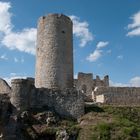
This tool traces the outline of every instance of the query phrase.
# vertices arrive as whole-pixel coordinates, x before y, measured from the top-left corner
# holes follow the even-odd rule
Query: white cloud
[[[133,20],[133,23],[128,25],[128,28],[131,29],[136,28],[134,27],[139,27],[140,25],[140,11],[136,13],[130,18]]]
[[[23,57],[21,59],[21,63],[25,63],[23,62],[25,61]]]
[[[128,36],[140,36],[140,11],[136,13],[130,18],[134,21],[132,23],[128,25],[128,29],[130,29],[132,30],[128,32],[127,35]]]
[[[13,26],[11,19],[12,15],[13,14],[9,11],[11,7],[12,7],[10,2],[0,2],[0,34],[1,40],[0,38],[1,44],[2,44],[6,47],[12,50],[19,50],[19,51],[35,55],[35,45],[37,30],[36,28],[26,28],[18,32],[13,31],[14,24]],[[80,46],[83,47],[89,42],[93,40],[93,36],[91,32],[89,30],[89,25],[87,21],[85,21],[81,22],[79,17],[73,15],[69,17],[72,19],[73,23],[73,33],[76,37],[80,39]]]
[[[87,21],[85,21],[81,22],[79,17],[72,15],[70,16],[69,16],[73,22],[73,34],[80,39],[80,45],[81,47],[85,47],[85,45],[89,42],[93,40],[93,35],[89,30],[89,25]]]
[[[77,79],[78,78],[78,74],[74,74],[74,79]]]
[[[13,77],[17,75],[17,73],[10,73],[10,77],[11,76]]]
[[[24,63],[24,58],[22,57],[20,58],[14,57],[14,62],[16,63],[21,62],[19,63]]]
[[[111,54],[112,50],[107,50],[107,54]]]
[[[14,56],[14,62],[16,63],[20,61],[15,57]]]
[[[10,32],[13,26],[11,23],[11,17],[12,15],[9,11],[9,10],[11,7],[11,6],[10,2],[0,2],[0,32],[6,33],[5,34]]]
[[[140,27],[137,28],[132,30],[133,31],[128,32],[127,36],[140,36]]]
[[[99,59],[102,55],[102,50],[99,50],[97,49],[87,57],[87,60],[91,62],[94,62]]]
[[[24,29],[20,32],[16,33],[15,32],[11,32],[4,37],[2,43],[3,44],[8,48],[12,50],[17,49],[20,51],[32,54],[35,54],[35,43],[37,31],[35,28],[32,28],[28,29]]]
[[[132,78],[127,82],[129,83],[122,83],[118,82],[120,83],[117,82],[113,82],[112,80],[109,81],[110,85],[110,86],[121,87],[140,87],[140,76],[137,76]]]
[[[103,50],[102,49],[106,47],[109,43],[110,42],[105,41],[107,42],[101,41],[97,43],[96,48],[90,55],[89,53],[89,56],[85,59],[91,62],[95,62],[96,61],[102,56]]]
[[[9,11],[9,10],[11,7],[11,3],[9,2],[0,2],[0,33],[2,39],[1,40],[1,44],[2,44],[6,47],[12,50],[16,49],[23,52],[29,53],[34,55],[35,53],[35,42],[36,38],[37,30],[36,28],[26,28],[22,30],[19,32],[15,32],[12,30],[14,25],[12,24],[11,19],[12,14]]]
[[[119,55],[118,57],[117,55],[117,59],[123,60],[121,59],[123,59],[123,55]]]
[[[98,41],[97,48],[98,49],[100,49],[105,47],[110,43],[108,41],[104,42],[105,41],[100,41],[99,43]]]
[[[113,82],[111,79],[109,82],[110,86],[117,87],[129,87],[130,85],[131,84],[127,84],[118,82]]]
[[[130,85],[134,87],[140,87],[140,77],[138,76],[135,77],[130,80]]]
[[[4,54],[0,56],[0,59],[4,60],[8,60],[8,56],[7,58],[6,54]]]

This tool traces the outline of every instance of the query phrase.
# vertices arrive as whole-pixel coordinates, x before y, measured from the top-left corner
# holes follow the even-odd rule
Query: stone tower
[[[35,82],[35,86],[38,88],[42,88],[42,87],[51,89],[55,88],[57,89],[72,88],[73,86],[73,47],[72,26],[72,22],[70,18],[64,15],[60,14],[49,14],[48,16],[44,16],[39,19],[37,33],[37,39],[36,60],[36,65]]]

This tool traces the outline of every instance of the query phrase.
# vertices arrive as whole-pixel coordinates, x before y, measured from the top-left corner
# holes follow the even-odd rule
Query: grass
[[[81,128],[78,136],[78,140],[140,140],[140,107],[126,107],[106,106],[102,106],[98,107],[94,105],[92,106],[87,106],[86,109],[86,115],[83,116],[80,121],[81,121],[81,125],[80,123]]]

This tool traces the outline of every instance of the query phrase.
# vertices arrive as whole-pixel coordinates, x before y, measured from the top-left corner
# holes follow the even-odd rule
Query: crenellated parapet
[[[85,100],[88,101],[92,100],[92,93],[96,87],[108,87],[109,85],[109,77],[108,75],[104,76],[104,78],[102,79],[97,75],[95,79],[94,78],[92,73],[84,73],[80,72],[78,73],[78,77],[79,78],[75,79],[75,86],[77,90],[81,90],[85,95]]]

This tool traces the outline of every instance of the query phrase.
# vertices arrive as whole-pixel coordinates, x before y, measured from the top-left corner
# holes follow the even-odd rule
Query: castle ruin
[[[11,82],[11,86],[12,90],[11,95],[11,102],[15,108],[19,111],[28,110],[32,108],[41,108],[46,106],[59,114],[64,117],[68,117],[77,118],[84,114],[84,100],[83,95],[80,91],[76,90],[73,86],[73,54],[72,31],[72,22],[70,18],[64,15],[60,14],[50,14],[47,16],[40,17],[38,24],[37,33],[36,61],[35,84],[33,78],[21,79],[13,79]]]
[[[62,116],[67,117],[78,118],[84,114],[84,109],[85,101],[91,101],[95,103],[99,103],[115,105],[140,105],[140,88],[130,87],[109,87],[109,76],[107,75],[102,79],[97,75],[95,79],[92,73],[78,73],[78,79],[73,79],[73,47],[72,26],[72,22],[70,18],[64,15],[60,14],[50,14],[47,16],[40,17],[38,24],[37,33],[36,61],[35,78],[19,79],[12,79],[10,88],[4,80],[0,79],[0,98],[5,96],[6,93],[10,99],[10,101],[14,108],[17,112],[21,112],[25,110],[29,110],[35,108],[40,108],[47,107],[56,112]]]
[[[39,19],[37,31],[37,38],[36,59],[36,66],[35,81],[35,85],[37,88],[41,88],[58,89],[73,88],[73,48],[72,27],[72,22],[70,18],[64,15],[60,14],[49,14],[48,16],[44,16]]]
[[[17,130],[23,126],[18,126],[18,114],[23,113],[24,115],[28,112],[23,111],[30,111],[40,109],[44,109],[45,111],[48,109],[57,113],[62,117],[72,118],[76,119],[84,115],[85,102],[91,102],[95,104],[98,103],[107,105],[140,106],[140,87],[110,87],[109,82],[109,76],[107,75],[102,79],[98,76],[94,77],[92,73],[84,73],[80,72],[77,79],[73,79],[73,49],[72,26],[72,22],[70,18],[64,15],[60,14],[50,14],[47,16],[40,17],[38,24],[37,33],[36,61],[35,78],[19,79],[13,79],[11,82],[11,87],[2,79],[0,79],[0,120],[3,120],[3,122],[7,122],[8,117],[8,123],[4,124],[4,130],[2,126],[0,121],[0,131],[4,136],[8,140],[17,140]]]
[[[84,94],[84,100],[87,101],[92,101],[92,93],[96,87],[109,87],[109,77],[108,75],[104,76],[104,79],[100,79],[99,75],[98,77],[97,75],[95,80],[92,73],[85,73],[79,72],[78,74],[78,78],[76,79],[74,79],[74,85],[76,89],[83,92]]]

